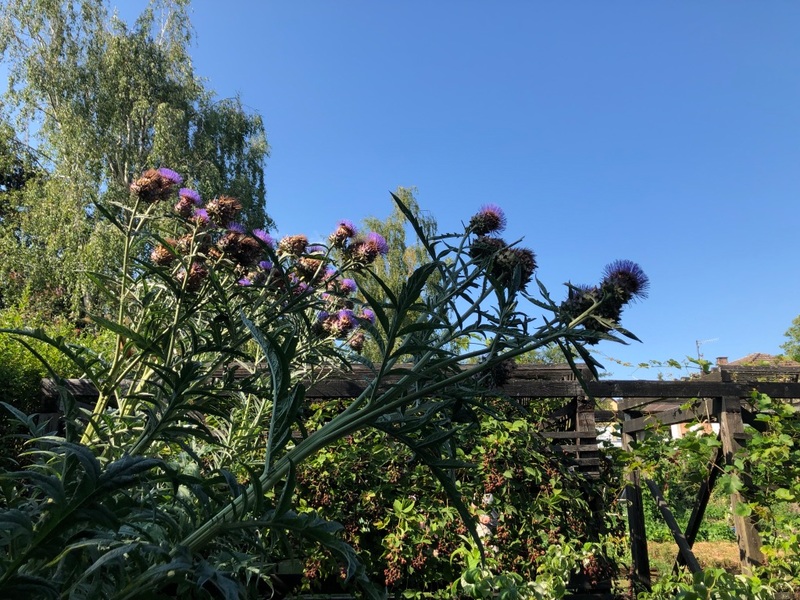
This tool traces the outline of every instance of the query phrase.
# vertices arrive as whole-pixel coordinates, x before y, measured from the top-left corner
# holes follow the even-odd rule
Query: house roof
[[[782,356],[777,356],[764,353],[752,353],[746,356],[728,363],[728,365],[737,366],[772,367],[800,367],[800,363]]]

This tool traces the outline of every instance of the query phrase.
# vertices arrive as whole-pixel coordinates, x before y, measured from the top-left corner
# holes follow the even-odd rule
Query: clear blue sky
[[[620,257],[638,261],[651,278],[650,298],[627,309],[622,322],[644,342],[626,347],[604,342],[598,350],[613,358],[635,362],[694,356],[698,339],[704,356],[738,358],[753,352],[779,353],[784,333],[800,310],[796,239],[800,210],[800,3],[720,1],[652,3],[634,2],[322,1],[282,2],[197,0],[193,9],[195,69],[221,97],[239,94],[245,104],[263,115],[272,151],[267,167],[268,209],[282,235],[301,232],[325,237],[339,219],[389,214],[389,189],[416,185],[420,203],[438,220],[441,230],[454,230],[485,202],[500,204],[509,216],[508,239],[522,238],[537,253],[540,279],[560,298],[563,282],[595,284],[605,264]],[[615,378],[654,378],[657,371],[628,369],[601,358]]]

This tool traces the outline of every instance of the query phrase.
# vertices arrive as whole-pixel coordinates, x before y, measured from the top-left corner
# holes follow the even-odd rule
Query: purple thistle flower
[[[273,267],[273,263],[270,261],[266,261],[266,260],[258,263],[258,267],[263,270],[266,271],[270,271]]]
[[[183,182],[183,177],[173,170],[163,167],[158,169],[158,171],[161,175],[167,179],[174,185],[181,185]]]
[[[494,204],[486,204],[470,219],[469,226],[473,233],[480,235],[484,235],[489,233],[502,231],[506,227],[507,221],[503,210],[498,206]]]
[[[181,188],[179,191],[179,198],[185,198],[198,207],[202,204],[202,200],[200,194],[196,191],[192,189],[186,188]]]
[[[253,282],[248,278],[244,277],[244,278],[239,279],[237,283],[242,286],[251,286]]]
[[[347,343],[352,350],[360,354],[363,349],[366,339],[366,337],[363,331],[358,330],[348,339]]]
[[[339,290],[340,288],[341,293],[347,294],[354,293],[357,288],[356,282],[352,279],[346,278],[348,279],[342,279],[339,285]]]
[[[210,219],[208,214],[205,209],[196,209],[192,215],[191,220],[199,227],[206,227],[210,223]]]
[[[640,266],[632,261],[623,259],[612,262],[604,268],[604,278],[601,285],[604,287],[612,287],[623,302],[627,302],[635,298],[646,298],[648,294],[649,283],[649,279]]]
[[[229,223],[227,227],[229,231],[232,231],[237,233],[244,234],[245,232],[245,228],[242,224],[234,222],[230,223]]]
[[[329,241],[333,247],[343,248],[346,244],[347,240],[351,239],[357,235],[357,229],[351,221],[347,220],[342,220],[338,223],[337,228],[329,237]]]
[[[182,196],[179,200],[174,206],[174,211],[180,216],[184,218],[189,218],[193,213],[194,205],[189,199]]]
[[[360,312],[359,318],[374,324],[376,320],[376,314],[371,309],[365,308]]]
[[[349,237],[354,237],[358,232],[357,227],[349,220],[344,219],[339,221],[337,225],[337,229],[341,229],[347,232]]]
[[[331,314],[327,311],[322,310],[318,312],[317,316],[317,320],[319,321],[323,321],[329,318]]]
[[[338,328],[342,335],[358,327],[358,322],[352,310],[348,309],[342,309],[337,312]]]
[[[270,248],[274,248],[275,242],[274,238],[268,234],[265,230],[261,229],[254,229],[252,232],[253,236]]]
[[[389,251],[389,247],[384,237],[378,233],[372,232],[367,235],[366,240],[367,244],[371,245],[377,250],[378,254],[385,256]]]

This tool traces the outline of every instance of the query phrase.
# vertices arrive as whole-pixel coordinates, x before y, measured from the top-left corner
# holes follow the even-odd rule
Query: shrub
[[[90,415],[68,406],[64,437],[42,436],[22,410],[6,405],[18,420],[30,426],[25,469],[0,473],[4,499],[0,516],[0,590],[7,597],[142,598],[258,597],[273,587],[280,560],[308,541],[337,557],[346,578],[371,597],[382,597],[384,587],[371,579],[354,549],[337,535],[342,527],[311,512],[297,512],[293,493],[307,463],[331,446],[375,428],[406,449],[435,477],[479,552],[482,547],[472,511],[462,500],[453,472],[460,464],[455,439],[460,411],[483,412],[492,374],[507,360],[554,342],[595,365],[584,344],[629,334],[616,323],[624,304],[646,290],[646,278],[632,262],[613,263],[598,288],[572,289],[568,303],[556,304],[542,287],[541,299],[525,293],[536,267],[533,253],[492,237],[503,218],[472,220],[463,234],[427,239],[410,213],[396,198],[430,255],[396,294],[383,284],[385,297],[354,301],[348,274],[357,272],[383,282],[369,264],[387,248],[381,236],[332,235],[328,245],[310,245],[303,234],[288,236],[276,242],[264,231],[247,231],[235,223],[241,203],[224,195],[205,203],[170,169],[150,169],[133,183],[131,201],[95,206],[123,238],[120,271],[91,275],[117,306],[115,315],[91,315],[95,325],[114,335],[113,355],[104,356],[41,330],[12,330],[11,335],[43,342],[58,350],[99,389],[99,400]],[[306,386],[360,358],[358,348],[367,335],[381,351],[364,392],[349,400],[310,434],[303,406]],[[551,315],[538,324],[519,308],[528,300]],[[408,499],[399,502],[386,527],[394,529],[408,509]],[[550,484],[536,471],[525,482],[541,490]],[[342,507],[334,517],[350,526],[350,508]],[[542,502],[557,503],[554,485]],[[416,549],[396,547],[400,554]]]

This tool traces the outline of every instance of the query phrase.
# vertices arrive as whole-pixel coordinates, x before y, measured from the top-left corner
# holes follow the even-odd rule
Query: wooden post
[[[651,587],[650,568],[640,480],[640,476],[638,470],[627,475],[628,483],[625,489],[625,498],[627,502],[627,509],[633,571],[631,575],[635,591],[650,591]],[[623,448],[628,452],[631,448],[631,443],[635,440],[636,433],[622,433]],[[624,419],[628,420],[630,416],[623,412]]]
[[[724,461],[724,452],[720,447],[715,454],[715,457],[710,464],[707,478],[702,483],[685,531],[685,538],[690,548],[692,547],[700,527],[712,491],[716,481],[722,469]],[[686,564],[683,554],[679,552],[676,561],[676,568]]]
[[[597,435],[595,415],[595,404],[594,399],[585,397],[578,397],[576,404],[576,431],[584,433],[587,432],[592,436]]]
[[[679,547],[681,555],[692,573],[697,573],[703,571],[699,563],[691,550],[690,546],[685,537],[667,504],[660,489],[656,483],[650,480],[646,480],[645,482],[654,498],[661,513],[676,542]]]
[[[761,540],[753,520],[749,517],[738,516],[736,512],[737,506],[744,501],[741,493],[737,492],[731,495],[731,507],[739,547],[740,561],[743,571],[749,573],[753,566],[758,566],[763,563],[764,557],[761,551]],[[720,420],[720,436],[726,464],[732,464],[735,454],[744,444],[744,429],[741,412],[741,401],[739,397],[729,397],[722,397]],[[743,477],[743,483],[747,484],[747,479]]]

